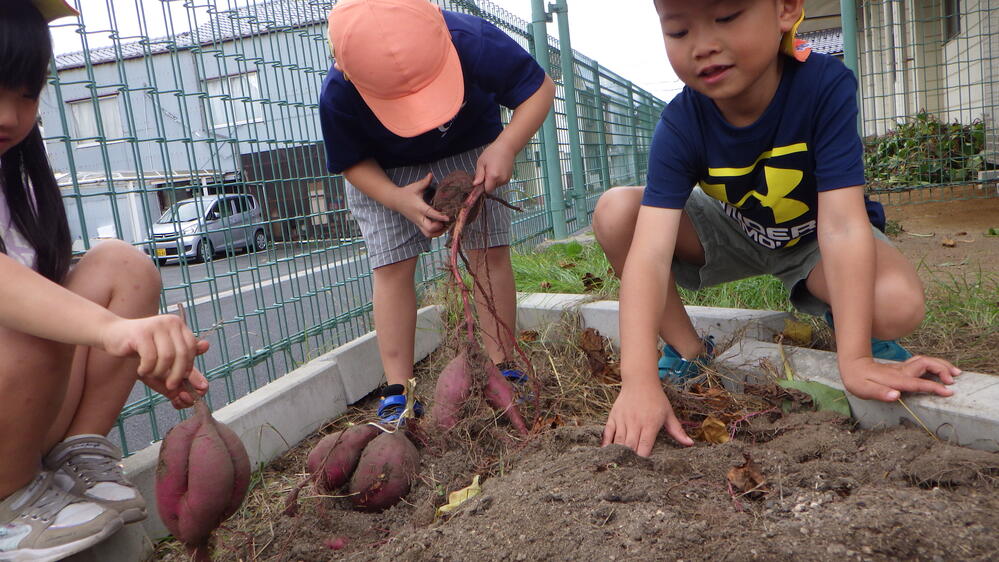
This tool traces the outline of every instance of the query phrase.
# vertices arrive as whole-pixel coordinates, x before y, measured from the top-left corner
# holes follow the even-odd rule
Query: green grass
[[[999,348],[999,274],[981,271],[968,274],[957,274],[944,270],[930,270],[923,264],[922,278],[931,278],[927,283],[926,318],[920,328],[901,342],[914,352],[948,359],[964,369],[989,373],[999,373],[999,359],[994,349]],[[602,299],[617,299],[620,286],[599,246],[594,243],[571,242],[564,244],[556,244],[542,251],[515,252],[512,257],[517,289],[522,292],[534,292],[590,294]],[[708,288],[696,292],[680,289],[684,303],[690,305],[771,310],[795,312],[780,281],[771,276],[759,276]],[[816,332],[826,332],[824,321],[806,315],[796,314],[800,319],[808,322]],[[582,278],[587,274],[601,278],[602,285],[586,289]]]
[[[619,280],[614,277],[605,255],[596,243],[582,244],[578,242],[552,245],[543,251],[517,252],[513,254],[512,260],[517,290],[523,292],[593,294],[601,298],[617,299],[620,285]],[[791,311],[787,293],[776,278],[769,276],[760,276],[705,289],[697,292],[680,289],[681,296],[687,305]],[[587,274],[600,278],[602,282],[599,287],[587,290],[583,280]]]

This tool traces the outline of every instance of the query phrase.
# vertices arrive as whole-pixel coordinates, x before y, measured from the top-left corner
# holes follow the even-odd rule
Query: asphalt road
[[[358,337],[371,329],[368,313],[349,318],[349,313],[367,306],[371,299],[370,271],[363,245],[344,246],[333,249],[313,249],[279,244],[266,251],[218,258],[210,263],[186,264],[169,263],[161,268],[164,290],[163,310],[176,313],[178,303],[183,303],[190,327],[212,344],[209,351],[198,359],[198,367],[207,372],[241,358],[244,366],[234,369],[229,377],[214,379],[211,384],[209,404],[217,408],[266,384],[329,349]],[[181,417],[167,402],[156,406],[153,415],[147,412],[127,417],[121,429],[112,430],[111,438],[126,446],[127,452],[134,452],[161,438]],[[342,320],[326,330],[292,344],[287,351],[269,354],[265,350],[307,329],[340,316]],[[129,404],[152,393],[143,384],[137,383],[128,400]],[[252,365],[249,356],[263,359]]]

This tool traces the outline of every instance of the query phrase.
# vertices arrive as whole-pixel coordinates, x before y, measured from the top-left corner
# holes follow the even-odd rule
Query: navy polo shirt
[[[545,73],[530,54],[505,33],[492,24],[476,16],[442,11],[460,60],[464,78],[465,99],[461,109],[452,121],[421,135],[411,138],[399,137],[384,127],[365,103],[356,89],[339,70],[331,68],[323,84],[319,103],[320,115],[329,172],[339,173],[368,158],[374,158],[384,169],[431,162],[491,143],[502,132],[499,105],[514,109],[536,92],[545,79]]]

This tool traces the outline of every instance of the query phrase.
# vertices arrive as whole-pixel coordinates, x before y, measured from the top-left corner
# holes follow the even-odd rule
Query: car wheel
[[[215,255],[215,249],[212,243],[209,239],[204,239],[199,246],[199,256],[202,261],[207,263],[213,260]]]
[[[253,241],[252,250],[255,251],[262,251],[266,250],[267,246],[267,238],[265,234],[263,229],[258,229],[255,233]]]
[[[165,266],[168,260],[167,258],[155,258],[157,263],[160,266]]]

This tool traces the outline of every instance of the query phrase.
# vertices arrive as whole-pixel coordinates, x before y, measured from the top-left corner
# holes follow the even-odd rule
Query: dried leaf
[[[534,330],[525,330],[520,332],[519,339],[522,343],[532,343],[538,341],[540,336],[538,332]]]
[[[582,276],[582,281],[585,291],[591,291],[598,290],[602,288],[604,282],[602,278],[594,276],[594,275],[588,272]]]
[[[955,236],[966,236],[968,233],[966,231],[956,232]]]
[[[784,328],[781,335],[795,345],[800,346],[807,346],[811,344],[813,337],[812,329],[810,324],[790,318],[785,320]]]
[[[598,331],[592,328],[588,328],[579,333],[578,344],[581,350],[586,354],[588,365],[593,376],[604,384],[617,384],[621,381],[619,366],[616,362],[611,360],[607,350],[608,342]]]
[[[577,264],[574,262],[568,261],[564,261],[559,263],[559,267],[563,269],[570,269],[575,268]]]
[[[765,478],[760,467],[751,457],[749,453],[743,452],[745,462],[730,469],[727,474],[727,479],[734,489],[738,491],[742,494],[752,499],[757,499],[763,496],[766,492],[768,487]]]
[[[946,247],[955,247],[956,245],[956,241],[950,238],[946,238],[942,240],[942,245]]]
[[[552,287],[552,283],[547,281],[543,281],[539,285],[541,289],[549,289]]]
[[[536,422],[531,432],[533,434],[540,431],[555,429],[565,424],[561,416],[555,415],[557,416],[539,418]]]
[[[708,416],[702,423],[699,429],[695,433],[699,439],[714,444],[722,444],[728,442],[730,439],[726,424],[714,417]]]
[[[449,501],[446,505],[441,506],[437,509],[436,516],[439,517],[456,509],[463,502],[477,495],[482,491],[479,482],[479,475],[475,475],[470,485],[464,488],[450,493],[448,497]]]

